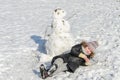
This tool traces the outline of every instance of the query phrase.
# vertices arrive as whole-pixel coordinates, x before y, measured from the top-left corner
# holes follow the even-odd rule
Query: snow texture
[[[62,72],[53,76],[53,77],[48,78],[48,80],[119,80],[120,76],[120,21],[120,0],[65,0],[12,0],[0,0],[0,80],[42,80],[40,77],[39,68],[39,64],[44,63],[48,66],[49,66],[49,62],[51,58],[47,55],[45,54],[46,50],[45,46],[46,42],[45,34],[46,28],[50,28],[53,17],[52,19],[52,11],[57,8],[59,7],[63,9],[67,12],[67,16],[64,18],[69,22],[72,29],[71,33],[72,33],[77,44],[83,40],[91,41],[94,40],[98,40],[100,44],[99,48],[97,49],[96,54],[94,60],[94,64],[90,66],[86,67],[81,66],[77,69],[75,73],[70,73],[68,72],[64,73]]]

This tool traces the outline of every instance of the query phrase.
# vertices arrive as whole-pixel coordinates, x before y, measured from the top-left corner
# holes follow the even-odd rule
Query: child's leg
[[[65,64],[62,58],[59,58],[55,60],[53,64],[50,68],[48,72],[49,75],[52,75],[50,74],[54,75],[60,72],[66,71],[67,69],[66,62]]]

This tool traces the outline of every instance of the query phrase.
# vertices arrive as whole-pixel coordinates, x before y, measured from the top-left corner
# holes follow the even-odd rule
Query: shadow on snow
[[[32,34],[31,39],[33,39],[36,44],[38,44],[38,48],[37,49],[40,53],[44,53],[47,54],[45,46],[46,40],[44,39],[40,36],[33,35]]]

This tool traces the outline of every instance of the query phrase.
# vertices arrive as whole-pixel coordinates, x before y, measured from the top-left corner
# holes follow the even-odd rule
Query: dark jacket
[[[56,56],[52,59],[52,65],[54,61],[58,58],[61,58],[65,61],[63,62],[68,64],[67,65],[68,71],[73,72],[80,66],[87,66],[85,64],[85,60],[82,58],[78,57],[80,53],[81,53],[85,54],[84,53],[82,49],[82,45],[80,44],[78,44],[76,45],[71,48],[71,52],[66,54],[63,54]],[[89,58],[90,60],[90,56],[86,56]]]

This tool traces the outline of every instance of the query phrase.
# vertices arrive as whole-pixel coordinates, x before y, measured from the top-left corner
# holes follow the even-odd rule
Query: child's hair
[[[84,41],[81,42],[81,43],[84,48],[89,46],[87,44],[85,41]],[[92,58],[93,58],[95,54],[92,50],[90,56]]]

